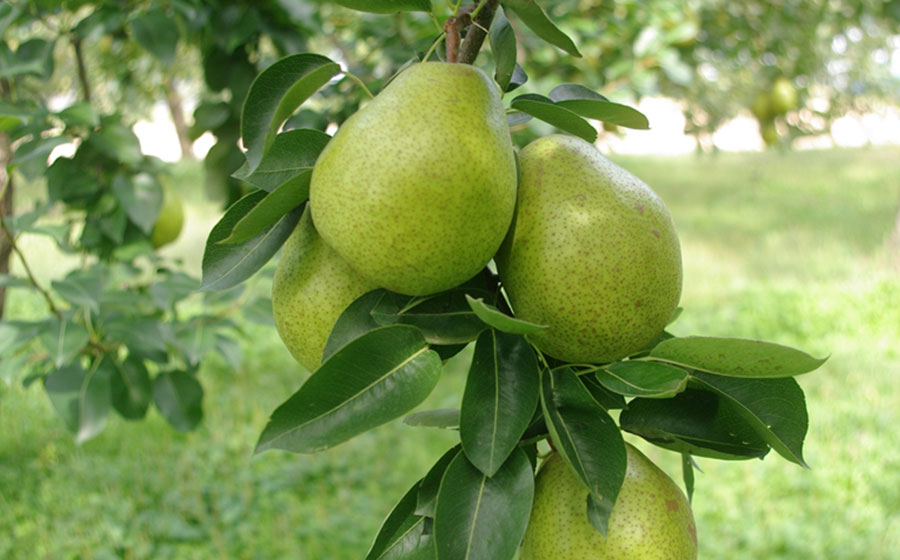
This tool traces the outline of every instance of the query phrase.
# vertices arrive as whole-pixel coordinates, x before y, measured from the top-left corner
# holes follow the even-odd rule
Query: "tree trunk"
[[[7,176],[7,166],[13,157],[8,134],[0,132],[0,188],[6,183],[6,188],[0,201],[0,212],[4,217],[13,215],[13,183],[12,176]],[[0,275],[8,274],[10,270],[10,259],[12,248],[12,243],[0,229]],[[0,320],[4,315],[6,296],[6,289],[0,285]]]
[[[898,209],[893,230],[889,239],[888,247],[893,261],[900,266],[900,209]]]
[[[182,100],[171,77],[166,76],[164,85],[166,92],[166,100],[176,132],[181,150],[182,158],[194,159],[193,145],[188,133],[188,128],[186,124]]]

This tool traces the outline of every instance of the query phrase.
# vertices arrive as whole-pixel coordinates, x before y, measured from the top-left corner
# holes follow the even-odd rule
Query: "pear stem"
[[[499,4],[499,0],[485,0],[476,8],[472,23],[459,50],[458,62],[466,64],[472,64],[475,60],[483,44],[496,11]]]
[[[374,99],[374,96],[370,90],[369,90],[365,84],[359,77],[352,73],[348,71],[343,71],[343,74],[348,78],[355,82],[359,86],[360,86],[370,99]]]

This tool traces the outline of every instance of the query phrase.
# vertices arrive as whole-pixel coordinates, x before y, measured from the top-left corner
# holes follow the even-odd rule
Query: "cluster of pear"
[[[798,94],[790,80],[783,76],[776,79],[768,90],[763,90],[758,92],[750,108],[760,127],[760,132],[764,142],[768,145],[776,144],[780,138],[775,118],[797,108]]]
[[[642,181],[602,156],[592,144],[571,136],[553,135],[536,140],[520,151],[518,168],[499,88],[481,71],[469,65],[431,62],[415,64],[398,75],[381,93],[342,125],[316,161],[311,180],[309,205],[282,252],[273,282],[273,313],[278,332],[295,358],[311,372],[319,366],[326,340],[340,313],[355,299],[376,287],[418,297],[461,286],[494,259],[510,307],[518,318],[549,327],[528,338],[542,353],[568,363],[607,363],[635,354],[653,342],[672,318],[680,298],[682,275],[680,247],[671,217],[661,199]],[[587,488],[579,482],[567,492],[551,490],[560,484],[539,482],[560,477],[557,459],[550,459],[540,471],[527,559],[564,558],[550,551],[567,533],[549,530],[548,510],[561,517],[555,502],[572,500],[570,517],[560,522],[592,531],[586,548],[565,558],[581,559],[608,558],[603,536],[592,530],[585,513]],[[648,467],[629,450],[629,477],[615,508],[626,510],[617,517],[627,521],[649,493],[662,500],[671,493],[658,487],[661,471],[647,477]],[[625,523],[627,535],[616,537],[616,512],[606,542],[631,539],[635,523]],[[663,523],[658,538],[668,540],[672,522],[642,514],[649,521]],[[629,506],[629,484],[642,489],[631,494],[645,495]],[[644,527],[641,539],[654,543],[653,528]],[[682,522],[687,505],[676,502]],[[693,558],[686,554],[654,557]]]

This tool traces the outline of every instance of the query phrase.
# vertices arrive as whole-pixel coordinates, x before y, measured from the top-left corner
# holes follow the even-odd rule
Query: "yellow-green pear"
[[[641,350],[660,334],[673,316],[680,298],[682,277],[680,246],[670,214],[660,198],[641,180],[602,156],[592,144],[572,136],[551,135],[532,142],[520,152],[521,177],[515,222],[496,259],[502,283],[518,318],[550,327],[528,337],[537,348],[555,358],[569,362],[605,363],[617,360]]]
[[[695,560],[698,556],[696,527],[688,501],[675,482],[632,445],[626,443],[627,461],[626,475],[609,520],[608,532],[605,537],[593,527],[587,517],[588,489],[557,452],[545,460],[536,477],[534,501],[528,527],[523,542],[520,560]]]
[[[284,343],[296,360],[308,370],[313,371],[318,368],[327,339],[333,326],[344,309],[358,297],[378,287],[354,271],[349,265],[320,238],[314,227],[307,207],[295,229],[285,243],[278,263],[273,281],[272,296],[273,316],[277,330]]]
[[[783,114],[796,108],[798,100],[797,92],[790,80],[785,77],[779,77],[773,84],[770,96],[772,111],[776,114]]]
[[[154,248],[159,248],[172,242],[178,237],[183,227],[184,217],[183,204],[179,195],[166,183],[162,183],[162,187],[163,199],[161,208],[158,216],[151,231],[151,243]]]
[[[503,240],[512,218],[516,194],[516,169],[509,130],[497,87],[483,72],[467,64],[431,62],[415,64],[400,73],[383,91],[342,125],[316,161],[311,179],[310,202],[314,224],[324,240],[362,274],[383,288],[408,295],[424,295],[450,289],[476,275],[490,260]]]

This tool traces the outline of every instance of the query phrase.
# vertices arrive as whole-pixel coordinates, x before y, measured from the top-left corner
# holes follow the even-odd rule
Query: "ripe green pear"
[[[415,64],[402,72],[373,100],[344,123],[320,155],[312,171],[310,201],[314,225],[324,239],[359,272],[383,288],[409,295],[425,295],[453,288],[477,274],[493,256],[509,228],[515,205],[517,175],[511,141],[504,110],[497,88],[483,72],[469,65],[432,62]]]
[[[644,455],[630,444],[626,444],[627,469],[625,478],[610,517],[607,536],[603,536],[590,523],[587,516],[587,488],[559,454],[554,454],[544,461],[537,475],[534,500],[528,527],[523,542],[520,560],[695,560],[698,555],[696,528],[688,501],[677,485]]]
[[[184,220],[184,213],[182,200],[174,190],[167,184],[163,182],[163,202],[158,216],[151,231],[151,243],[154,248],[159,248],[172,242],[178,237],[182,229]]]
[[[770,96],[772,111],[776,114],[783,114],[796,108],[798,100],[797,92],[790,80],[785,77],[779,77],[773,84]]]
[[[547,355],[568,362],[604,363],[617,360],[641,350],[663,331],[677,308],[681,293],[682,271],[680,246],[670,214],[660,198],[642,181],[602,156],[591,143],[571,136],[553,135],[530,142],[520,153],[521,176],[516,215],[512,228],[496,258],[500,276],[517,318],[550,326],[528,339]]]
[[[332,328],[343,310],[358,297],[376,288],[374,284],[357,273],[321,239],[314,227],[307,207],[294,231],[285,243],[273,280],[272,296],[273,316],[277,330],[284,343],[296,360],[308,370],[313,371],[319,367],[326,342]]]

